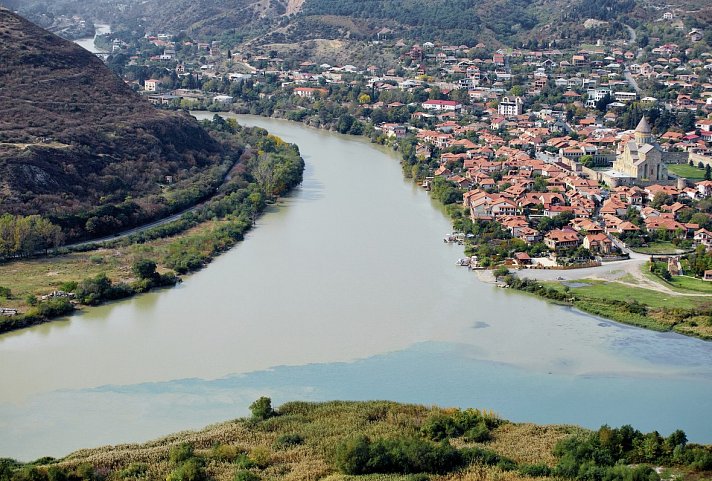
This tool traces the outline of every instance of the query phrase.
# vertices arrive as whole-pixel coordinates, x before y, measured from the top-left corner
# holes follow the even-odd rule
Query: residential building
[[[499,114],[507,117],[512,117],[520,115],[523,113],[523,100],[519,97],[515,97],[510,99],[510,97],[503,97],[501,101],[499,102],[498,111]]]

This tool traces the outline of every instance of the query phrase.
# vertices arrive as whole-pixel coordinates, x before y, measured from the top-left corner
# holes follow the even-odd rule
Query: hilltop
[[[70,237],[99,234],[138,223],[197,200],[222,176],[218,166],[225,160],[224,148],[188,115],[157,110],[113,74],[97,57],[76,45],[44,30],[8,10],[0,8],[0,109],[3,113],[0,123],[0,212],[25,215],[36,214],[47,216],[63,227]],[[92,230],[85,224],[93,217]]]
[[[36,13],[41,12],[84,13],[129,29],[145,29],[146,33],[169,32],[174,34],[183,31],[199,38],[215,36],[236,41],[253,41],[261,44],[301,42],[314,39],[339,40],[370,40],[380,38],[404,38],[416,41],[436,41],[472,45],[481,42],[515,45],[533,39],[558,39],[581,34],[581,23],[588,18],[609,21],[632,11],[636,5],[633,0],[618,1],[606,0],[592,4],[583,0],[571,2],[562,0],[309,0],[204,0],[198,3],[190,0],[128,0],[119,5],[107,0],[96,0],[83,2],[32,0],[22,7],[22,11]]]
[[[644,434],[628,426],[616,429],[605,426],[595,432],[572,426],[542,426],[504,421],[491,412],[472,409],[446,409],[382,401],[309,403],[292,401],[273,411],[270,399],[262,397],[251,405],[252,417],[215,425],[198,432],[184,432],[143,444],[112,446],[77,451],[63,459],[42,458],[29,465],[23,466],[0,460],[0,480],[110,480],[165,479],[171,481],[242,481],[279,480],[302,481],[322,479],[334,480],[385,479],[396,481],[436,480],[509,481],[540,479],[634,481],[657,481],[661,479],[652,466],[667,479],[704,479],[712,465],[712,453],[708,447],[688,444],[684,433],[678,430],[664,438],[656,432]]]

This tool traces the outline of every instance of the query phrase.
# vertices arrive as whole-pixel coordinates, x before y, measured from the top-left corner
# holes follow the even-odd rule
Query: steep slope
[[[0,212],[49,215],[69,229],[81,229],[91,211],[125,203],[131,197],[130,218],[105,219],[118,227],[127,226],[157,215],[170,208],[162,197],[159,183],[170,176],[177,185],[187,184],[223,160],[222,146],[208,135],[193,118],[187,115],[156,110],[105,67],[99,59],[85,50],[46,31],[5,9],[0,9],[0,101],[0,205]]]

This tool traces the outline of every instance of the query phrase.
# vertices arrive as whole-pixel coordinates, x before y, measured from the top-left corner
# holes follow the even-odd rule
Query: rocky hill
[[[171,208],[171,203],[163,191],[168,179],[173,190],[190,189],[193,183],[219,165],[224,156],[223,148],[187,114],[159,111],[134,92],[96,57],[85,50],[42,29],[6,9],[0,9],[0,115],[0,213],[47,215],[71,232],[70,236],[83,236],[84,222],[98,209],[104,222],[120,228],[154,217]],[[109,212],[119,204],[123,209],[121,215]]]

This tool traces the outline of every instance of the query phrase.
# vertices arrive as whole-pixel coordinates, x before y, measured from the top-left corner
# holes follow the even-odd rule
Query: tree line
[[[49,221],[38,215],[23,216],[19,215],[3,214],[0,218],[0,259],[6,259],[16,257],[26,257],[58,246],[63,242],[64,236],[60,228]]]

